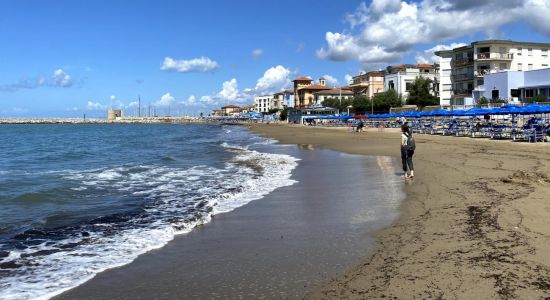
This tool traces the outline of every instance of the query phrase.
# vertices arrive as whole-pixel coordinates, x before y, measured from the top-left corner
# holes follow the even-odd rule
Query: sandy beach
[[[541,143],[533,144],[468,138],[416,135],[417,147],[415,158],[415,179],[407,182],[405,189],[407,197],[401,206],[400,217],[390,226],[376,232],[377,247],[373,254],[366,253],[363,262],[312,290],[308,297],[312,299],[504,299],[542,299],[550,297],[550,219],[550,145]],[[250,128],[257,133],[274,138],[285,144],[309,144],[355,154],[399,156],[399,133],[393,130],[352,133],[347,130],[283,125],[254,125]]]

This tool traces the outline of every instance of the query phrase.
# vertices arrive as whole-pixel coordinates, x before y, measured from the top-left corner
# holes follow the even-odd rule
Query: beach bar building
[[[371,71],[366,73],[358,75],[353,77],[350,86],[354,96],[366,96],[371,98],[377,93],[384,91],[384,71]]]
[[[516,102],[529,102],[530,99],[536,96],[542,95],[547,102],[550,98],[550,68],[541,69],[528,71],[506,71],[487,74],[485,77],[485,88],[482,96],[488,99],[503,99],[513,103]]]

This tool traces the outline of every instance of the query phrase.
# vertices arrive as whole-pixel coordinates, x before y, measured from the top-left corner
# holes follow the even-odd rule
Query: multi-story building
[[[404,100],[408,97],[411,84],[419,77],[427,78],[432,81],[430,92],[435,96],[438,96],[439,86],[439,66],[430,64],[403,64],[396,66],[389,66],[385,72],[384,83],[384,91],[391,89],[395,89],[397,93],[402,95]]]
[[[334,99],[349,99],[353,98],[354,94],[354,93],[349,86],[344,86],[344,87],[325,90],[319,91],[314,93],[314,103],[317,107],[318,106],[322,105],[323,101],[327,99],[333,98]]]
[[[233,116],[237,115],[241,112],[241,108],[239,106],[231,105],[226,105],[221,108],[222,114],[225,116]]]
[[[289,107],[294,107],[294,91],[292,90],[284,90],[282,91],[277,93],[273,95],[273,106],[274,108],[283,109]]]
[[[295,103],[294,108],[299,109],[303,109],[308,107],[314,103],[314,93],[324,90],[329,90],[332,89],[326,86],[326,82],[322,77],[319,81],[319,84],[313,84],[313,80],[309,78],[305,77],[301,77],[294,80],[294,87]]]
[[[484,78],[486,74],[504,71],[525,71],[546,68],[550,65],[550,58],[549,54],[550,44],[544,43],[517,42],[508,40],[486,40],[473,42],[469,45],[449,50],[435,52],[440,58],[441,71],[440,100],[441,105],[457,105],[472,104],[477,99],[484,95],[485,91],[493,88],[485,85]]]
[[[371,71],[366,73],[355,76],[352,78],[352,82],[350,85],[350,87],[353,92],[355,96],[368,96],[369,98],[373,97],[376,93],[384,91],[384,71]]]
[[[254,102],[255,110],[256,112],[265,113],[267,113],[270,109],[274,108],[273,105],[274,101],[273,100],[273,96],[271,95],[266,95],[262,96],[259,96],[255,97],[255,104]]]

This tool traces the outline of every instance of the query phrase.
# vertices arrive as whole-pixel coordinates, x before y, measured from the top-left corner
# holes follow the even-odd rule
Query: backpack
[[[406,134],[407,138],[407,143],[406,141],[405,149],[408,151],[415,151],[416,145],[415,146],[415,141],[412,135],[413,134]]]

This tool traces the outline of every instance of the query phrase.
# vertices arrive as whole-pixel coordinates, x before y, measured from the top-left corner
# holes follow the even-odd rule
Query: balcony
[[[452,77],[453,80],[456,81],[473,80],[474,77],[473,74],[453,74]]]
[[[475,76],[478,77],[483,77],[483,76],[491,73],[492,72],[488,69],[480,69],[476,71],[475,72]]]
[[[513,58],[513,54],[509,53],[497,53],[485,52],[481,52],[476,55],[476,59],[479,60],[512,60]]]
[[[453,94],[456,95],[471,96],[473,90],[463,89],[459,90],[453,90]]]
[[[469,58],[457,59],[453,59],[452,62],[453,66],[461,66],[465,65],[472,64],[474,60],[473,59],[472,57],[467,57]]]

